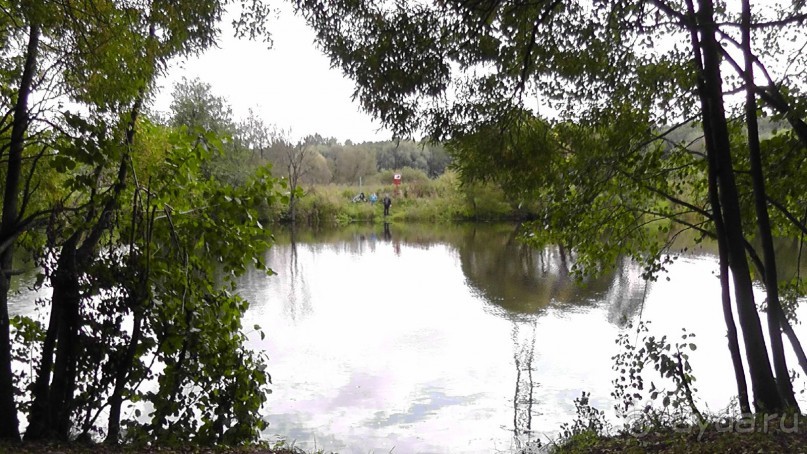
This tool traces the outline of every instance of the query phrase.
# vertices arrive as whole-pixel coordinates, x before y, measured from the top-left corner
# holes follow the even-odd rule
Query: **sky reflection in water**
[[[697,249],[681,256],[669,269],[668,278],[646,285],[637,266],[625,260],[612,272],[579,285],[568,273],[569,253],[556,247],[533,251],[519,243],[514,225],[424,225],[356,225],[334,231],[277,233],[278,244],[267,252],[266,260],[277,276],[253,272],[241,278],[238,291],[252,303],[243,326],[262,325],[266,338],[250,332],[252,347],[268,352],[274,385],[268,403],[266,437],[281,436],[299,447],[344,453],[472,453],[511,452],[530,440],[554,438],[561,424],[574,419],[574,399],[584,391],[590,392],[592,405],[613,415],[611,358],[617,351],[614,339],[632,320],[651,320],[651,334],[677,339],[684,327],[695,334],[698,348],[691,358],[701,408],[717,412],[726,407],[735,390],[726,345],[715,256],[707,249]],[[31,313],[34,298],[49,295],[47,287],[37,293],[26,292],[23,278],[22,293],[10,299],[11,314]],[[796,272],[795,261],[785,254],[799,249],[781,242],[783,277]],[[796,330],[803,340],[807,331],[798,324]],[[806,387],[797,382],[797,392]]]
[[[728,404],[733,389],[730,363],[726,351],[715,259],[708,250],[682,256],[670,269],[669,279],[650,284],[646,290],[638,267],[625,260],[614,272],[578,285],[568,273],[569,254],[556,247],[537,252],[518,243],[513,225],[390,226],[386,233],[382,226],[362,225],[339,231],[295,233],[293,245],[289,234],[278,234],[279,243],[267,253],[267,261],[278,276],[247,275],[241,283],[241,293],[253,302],[245,327],[260,323],[268,335],[264,341],[254,340],[255,346],[267,350],[275,386],[269,401],[267,435],[279,434],[305,448],[348,453],[387,452],[508,452],[530,439],[553,437],[561,423],[574,419],[574,399],[587,390],[595,407],[612,412],[611,385],[611,357],[616,353],[615,336],[637,317],[652,321],[652,334],[677,336],[683,327],[697,334],[698,350],[692,360],[703,405],[716,412]]]

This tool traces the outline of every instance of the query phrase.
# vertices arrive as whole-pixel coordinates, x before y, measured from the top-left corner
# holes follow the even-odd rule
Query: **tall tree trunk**
[[[81,293],[79,281],[81,270],[77,251],[73,248],[69,249],[63,248],[60,256],[55,274],[51,279],[52,289],[52,306],[59,307],[62,316],[58,331],[53,376],[48,397],[48,422],[44,432],[44,438],[66,440],[69,434],[78,352],[78,332],[80,324],[80,309]]]
[[[288,175],[290,195],[289,200],[289,210],[290,220],[293,225],[296,223],[296,204],[297,200],[296,196],[296,192],[299,176],[299,169],[295,164],[294,160],[295,158],[294,154],[289,154]]]
[[[712,0],[699,0],[699,13],[698,28],[702,37],[701,44],[703,63],[702,82],[699,92],[706,122],[710,124],[711,133],[706,142],[708,155],[714,156],[720,200],[725,228],[729,265],[732,272],[738,316],[743,334],[756,411],[778,413],[783,407],[770,365],[765,342],[753,295],[753,287],[746,255],[741,222],[741,214],[730,149],[730,143],[723,102],[719,44],[715,38],[714,8]]]
[[[39,46],[40,28],[33,22],[29,28],[29,34],[23,71],[15,105],[4,192],[2,216],[0,222],[0,239],[5,240],[16,235],[20,216],[19,209],[19,192],[25,136],[29,122],[28,99],[33,87],[34,74],[36,70]],[[14,249],[14,241],[0,254],[0,418],[3,422],[0,426],[0,439],[18,441],[20,437],[16,405],[14,401],[15,390],[11,366],[10,322],[8,311],[8,293],[10,288]]]
[[[73,300],[79,298],[79,290],[78,281],[71,279],[70,274],[76,273],[76,249],[82,232],[75,232],[64,244],[51,280],[53,295],[51,303],[51,314],[44,344],[42,359],[33,390],[33,401],[29,418],[29,424],[25,434],[26,441],[56,438],[58,433],[58,423],[63,407],[60,403],[65,397],[67,386],[62,382],[68,364],[65,350],[70,342],[68,325],[78,323],[72,313],[72,308],[68,308]],[[54,351],[57,357],[54,363]]]
[[[733,314],[729,278],[729,266],[728,247],[726,243],[726,234],[718,190],[715,158],[713,153],[708,156],[708,187],[710,203],[712,208],[712,218],[715,225],[715,234],[718,244],[720,281],[721,287],[721,306],[727,329],[727,341],[733,368],[741,413],[750,413],[751,409],[748,396],[747,382],[740,349],[737,330]],[[698,34],[694,21],[695,14],[692,0],[687,0],[688,15],[693,19],[691,31],[691,42],[695,57],[696,65],[699,71],[703,73],[702,59]],[[708,120],[709,115],[707,109],[702,109],[702,116],[704,135],[708,141],[712,135],[711,124]],[[699,92],[703,90],[703,80],[699,78],[698,85]]]
[[[109,444],[115,444],[119,441],[120,427],[120,416],[124,392],[142,335],[142,326],[145,315],[143,307],[147,292],[149,267],[148,263],[141,279],[134,283],[135,287],[132,291],[132,308],[134,320],[131,338],[124,358],[118,366],[115,377],[115,386],[109,399],[110,409],[107,434],[105,442]],[[125,182],[125,167],[129,165],[130,159],[129,151],[134,142],[137,120],[143,103],[145,99],[145,89],[140,88],[131,111],[126,137],[126,151],[119,174],[119,194]],[[134,236],[136,227],[138,192],[136,187],[132,208],[132,238],[130,242],[130,250],[135,251]],[[156,35],[156,23],[151,19],[149,25],[148,40],[154,40]],[[135,260],[130,260],[130,266],[136,266]],[[153,222],[153,217],[145,221],[149,223]],[[146,254],[150,253],[147,246]],[[151,225],[146,229],[151,231]],[[150,238],[150,232],[146,236]],[[151,14],[155,13],[152,9]]]
[[[296,198],[294,194],[294,189],[292,189],[289,199],[289,212],[290,220],[293,226],[296,222],[296,202],[297,202]]]
[[[744,54],[746,78],[746,94],[745,111],[752,182],[758,228],[762,245],[765,271],[763,278],[766,286],[768,309],[767,319],[768,331],[771,344],[771,351],[778,390],[784,404],[794,409],[798,409],[791,382],[784,352],[780,319],[782,312],[778,290],[778,277],[775,254],[768,210],[758,130],[757,113],[751,42],[751,12],[749,0],[743,0],[741,25],[743,54]]]

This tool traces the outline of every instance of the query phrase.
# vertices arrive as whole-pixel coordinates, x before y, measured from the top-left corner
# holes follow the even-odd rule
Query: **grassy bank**
[[[612,436],[600,436],[591,432],[581,433],[548,448],[547,451],[558,454],[619,453],[662,453],[666,454],[711,453],[794,453],[807,451],[807,425],[792,432],[779,430],[775,428],[749,430],[745,432],[739,432],[735,430],[721,432],[714,430],[701,432],[698,426],[688,427],[667,427],[642,436],[627,434]]]
[[[757,426],[751,429],[752,423],[740,427],[736,421],[729,431],[717,421],[706,430],[701,426],[682,426],[657,428],[648,433],[605,436],[592,431],[584,431],[562,440],[542,445],[527,445],[515,454],[536,454],[541,453],[566,454],[617,453],[637,454],[650,453],[666,454],[759,453],[793,453],[804,452],[807,448],[807,419],[801,421],[801,426],[790,419],[783,424],[777,419],[766,426]],[[179,446],[151,446],[133,445],[111,446],[102,444],[70,443],[27,443],[17,444],[0,442],[0,453],[37,454],[41,453],[88,454],[121,453],[125,454],[146,453],[177,454],[309,454],[296,447],[259,445],[236,447],[203,447],[191,445]],[[325,454],[324,450],[311,454]],[[747,430],[737,429],[745,426]]]
[[[402,171],[404,183],[397,188],[391,184],[392,172],[384,172],[361,186],[333,185],[319,185],[304,188],[304,196],[297,201],[297,222],[312,225],[342,225],[352,222],[384,222],[382,199],[388,193],[393,201],[387,221],[434,222],[477,220],[515,220],[529,217],[528,204],[523,201],[510,201],[500,189],[489,185],[477,185],[463,186],[454,172],[448,172],[435,179],[430,179],[420,171],[408,169]],[[362,192],[368,197],[373,193],[378,195],[378,202],[352,202],[353,198]],[[284,215],[278,212],[275,216]]]
[[[110,453],[133,454],[150,454],[154,453],[167,454],[309,454],[309,453],[298,448],[281,444],[276,445],[260,444],[233,447],[229,446],[218,446],[208,447],[192,445],[168,446],[153,445],[149,446],[137,445],[108,445],[101,443],[83,443],[79,442],[61,443],[50,443],[32,442],[18,443],[0,442],[0,453],[29,454],[49,453],[72,454],[103,454]],[[324,450],[310,453],[311,454],[325,454]]]

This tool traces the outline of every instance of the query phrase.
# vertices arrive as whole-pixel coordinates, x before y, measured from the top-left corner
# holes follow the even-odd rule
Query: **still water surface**
[[[715,254],[701,246],[680,256],[659,281],[645,284],[636,265],[626,260],[605,276],[578,284],[569,274],[569,254],[556,247],[536,251],[519,243],[515,225],[392,225],[354,225],[340,230],[280,232],[265,260],[277,274],[249,273],[241,279],[238,291],[252,303],[243,326],[262,325],[267,337],[250,332],[252,347],[268,352],[274,385],[265,416],[270,424],[265,434],[268,439],[281,437],[305,449],[344,453],[483,453],[516,451],[532,440],[546,441],[557,436],[559,426],[575,418],[574,398],[590,391],[592,405],[613,415],[611,357],[618,352],[614,339],[639,319],[651,321],[650,334],[677,339],[683,327],[696,334],[697,350],[691,357],[701,409],[719,412],[727,406],[735,391],[726,345]],[[38,294],[24,291],[9,302],[11,314],[32,312],[34,298],[49,292],[45,289]],[[781,272],[784,279],[794,274],[797,245],[781,242]],[[807,331],[801,324],[795,329],[803,340]],[[800,380],[797,392],[806,387]]]
[[[624,260],[613,273],[579,284],[568,274],[568,254],[556,247],[533,251],[519,243],[513,225],[460,225],[416,226],[395,224],[387,227],[362,225],[336,231],[277,234],[278,244],[267,253],[267,262],[278,275],[249,274],[242,279],[239,291],[252,302],[245,326],[262,325],[268,337],[253,336],[254,346],[268,352],[275,389],[269,400],[267,436],[279,435],[301,447],[344,453],[511,452],[531,440],[556,437],[559,426],[574,419],[574,400],[583,390],[591,393],[592,406],[613,413],[611,357],[618,352],[614,340],[633,320],[651,320],[651,334],[679,337],[682,327],[696,334],[698,349],[691,358],[702,408],[717,412],[726,407],[734,393],[733,376],[725,342],[716,259],[712,252],[700,248],[682,255],[659,282],[645,284],[636,265]],[[804,338],[803,326],[796,330]]]

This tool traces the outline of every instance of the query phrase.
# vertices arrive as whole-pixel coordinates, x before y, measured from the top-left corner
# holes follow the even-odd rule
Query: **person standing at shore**
[[[388,194],[385,194],[384,198],[383,199],[384,212],[384,216],[388,216],[389,214],[389,210],[392,203],[392,202]]]

